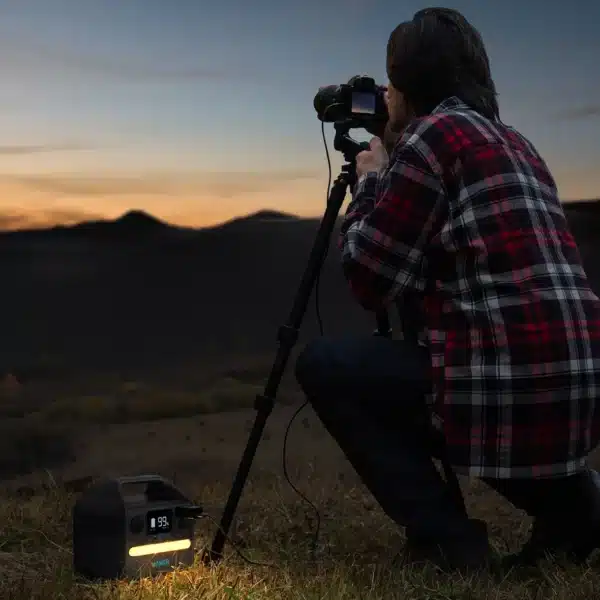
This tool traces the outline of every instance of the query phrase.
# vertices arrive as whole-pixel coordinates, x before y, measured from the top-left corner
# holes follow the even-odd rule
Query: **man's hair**
[[[387,44],[387,74],[392,85],[403,94],[418,117],[428,114],[445,99],[455,95],[474,110],[491,119],[499,116],[496,89],[491,75],[489,59],[481,35],[458,11],[444,8],[427,8],[416,13],[412,21],[401,23],[392,33]]]

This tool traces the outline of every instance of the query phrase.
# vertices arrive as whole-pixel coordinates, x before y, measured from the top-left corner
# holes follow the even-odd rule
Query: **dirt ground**
[[[174,480],[181,487],[191,486],[195,489],[208,485],[226,485],[232,481],[257,413],[252,408],[236,411],[148,422],[96,426],[83,429],[77,443],[77,460],[73,463],[52,471],[51,477],[65,481],[86,477],[111,477],[144,473],[157,473]],[[289,436],[286,454],[291,472],[296,478],[317,471],[325,478],[331,472],[353,475],[353,471],[336,445],[309,407],[305,407],[295,420]],[[300,404],[289,406],[276,406],[269,418],[253,464],[251,477],[277,476],[282,474],[282,454],[284,434],[290,419]],[[42,471],[5,482],[4,486],[9,489],[39,484],[49,479],[48,472]]]

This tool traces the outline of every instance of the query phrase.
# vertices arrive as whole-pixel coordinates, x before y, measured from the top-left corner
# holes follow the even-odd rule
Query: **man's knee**
[[[331,391],[343,389],[351,393],[374,392],[374,388],[391,393],[402,390],[406,393],[421,393],[429,388],[428,373],[428,355],[426,350],[420,347],[373,336],[361,338],[350,337],[338,338],[318,338],[307,345],[297,359],[295,372],[297,381],[307,394],[325,390]]]

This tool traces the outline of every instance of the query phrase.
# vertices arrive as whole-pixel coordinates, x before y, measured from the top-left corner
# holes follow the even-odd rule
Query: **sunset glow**
[[[210,4],[189,0],[174,3],[146,1],[7,0],[0,22],[0,131],[0,228],[8,229],[118,216],[131,209],[141,209],[177,225],[208,226],[265,208],[314,217],[324,211],[327,169],[319,125],[311,103],[319,85],[343,82],[356,73],[367,73],[385,82],[385,43],[394,24],[410,17],[423,3],[377,0],[368,3],[333,0],[325,4],[314,0],[293,4],[261,0],[251,3],[233,0]],[[557,3],[502,4],[470,3],[465,0],[445,3],[464,12],[481,31],[487,44],[498,89],[502,118],[530,138],[551,166],[564,201],[600,197],[600,86],[595,73],[600,44],[594,25],[600,18],[600,5],[588,3],[583,13]],[[332,149],[334,177],[341,162]],[[544,7],[543,25],[538,13]]]

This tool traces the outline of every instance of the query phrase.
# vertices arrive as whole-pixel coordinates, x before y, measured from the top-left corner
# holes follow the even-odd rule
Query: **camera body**
[[[377,85],[373,78],[363,75],[358,75],[353,77],[345,84],[324,86],[320,88],[314,99],[314,107],[320,120],[324,122],[336,123],[352,121],[355,127],[363,127],[369,131],[378,130],[389,120],[385,98],[386,87]]]

